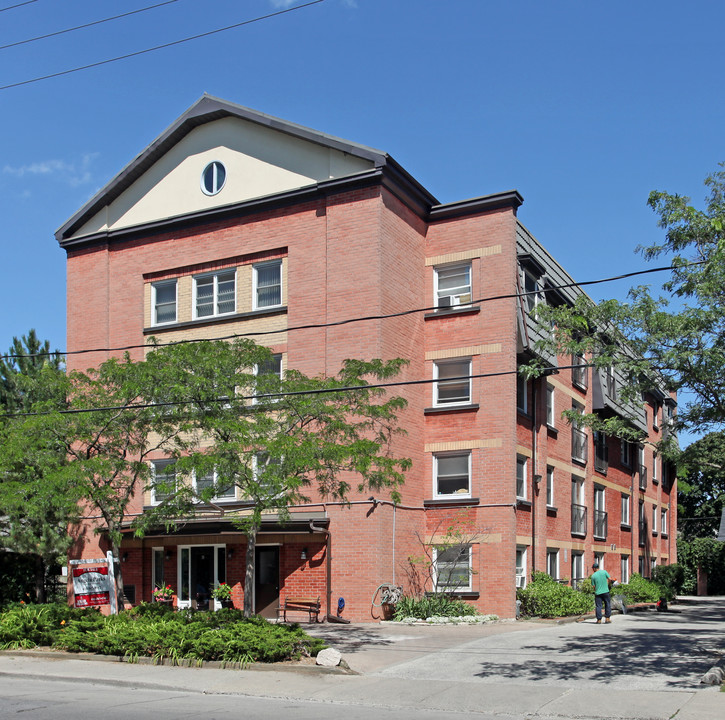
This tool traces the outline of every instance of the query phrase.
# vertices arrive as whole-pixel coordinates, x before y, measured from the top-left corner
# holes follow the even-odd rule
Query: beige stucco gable
[[[172,147],[126,189],[83,224],[69,237],[78,238],[99,232],[117,230],[246,201],[308,186],[318,182],[366,171],[374,167],[372,161],[237,117],[224,117],[195,127]],[[202,172],[211,161],[221,161],[226,169],[226,183],[218,194],[211,196],[202,193],[200,181]]]

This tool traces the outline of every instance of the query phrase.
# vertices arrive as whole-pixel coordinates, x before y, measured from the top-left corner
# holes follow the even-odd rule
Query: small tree
[[[289,507],[308,500],[310,491],[323,497],[345,501],[351,492],[389,489],[394,498],[411,461],[390,455],[390,442],[400,431],[396,415],[406,404],[401,397],[385,397],[385,391],[370,384],[396,375],[404,361],[370,361],[346,360],[336,377],[310,377],[289,368],[282,377],[269,350],[245,339],[232,342],[204,342],[159,348],[148,355],[147,362],[159,374],[164,399],[180,404],[176,411],[195,432],[196,449],[177,445],[174,451],[177,473],[215,478],[200,492],[190,483],[180,484],[174,496],[137,521],[140,535],[151,524],[186,517],[194,512],[199,500],[211,503],[213,498],[235,487],[236,497],[248,500],[248,515],[230,519],[247,537],[244,611],[247,616],[252,614],[256,538],[266,513],[275,512],[283,522],[289,517]]]

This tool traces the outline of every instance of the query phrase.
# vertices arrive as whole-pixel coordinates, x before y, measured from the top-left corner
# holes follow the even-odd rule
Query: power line
[[[396,381],[383,383],[373,383],[364,385],[294,391],[282,391],[278,393],[267,393],[260,395],[252,395],[238,396],[237,400],[263,400],[306,395],[317,395],[371,389],[379,389],[437,383],[440,379],[432,379]],[[57,414],[75,415],[96,412],[112,412],[126,410],[146,409],[154,407],[172,407],[193,404],[193,400],[139,403],[117,406],[113,406],[59,410]],[[518,369],[487,373],[473,374],[452,378],[446,378],[446,381],[452,381],[498,377],[509,375],[518,374]],[[54,414],[53,411],[0,414],[0,418],[41,417]],[[569,369],[593,366],[584,362],[583,364],[560,366],[550,366],[540,369],[544,372],[558,372],[563,369]],[[230,403],[228,397],[204,399],[204,404]],[[254,409],[255,405],[251,405],[249,409]]]
[[[0,7],[0,12],[4,12],[5,11],[10,10],[24,6],[38,1],[36,0],[25,0],[27,1],[23,2],[9,6],[1,8]]]
[[[207,37],[247,25],[302,9],[324,2],[326,0],[312,0],[306,3],[237,23],[220,28],[166,43],[142,50],[58,72],[18,82],[0,86],[0,90],[5,90],[45,80],[70,74],[116,62],[185,43],[202,38]]]
[[[164,0],[166,1],[149,6],[110,17],[53,32],[0,46],[0,50],[22,45],[83,29],[126,17],[148,11],[163,6],[178,2],[178,0]],[[34,2],[38,0],[31,0]]]
[[[141,344],[104,348],[95,348],[62,352],[54,351],[26,354],[10,354],[0,355],[0,360],[38,357],[79,355],[100,352],[121,352],[136,349],[145,349],[219,340],[230,340],[240,337],[252,337],[272,335],[300,330],[319,329],[342,326],[357,322],[389,319],[424,312],[440,310],[438,305],[407,310],[395,313],[355,317],[328,323],[313,323],[274,330],[260,331],[207,338],[192,338],[153,345]],[[549,286],[545,289],[525,292],[505,294],[472,300],[466,305],[476,305],[491,301],[524,297],[543,294],[549,291],[611,282],[651,273],[677,269],[686,266],[662,266],[595,280],[584,281],[579,283],[574,282],[555,286]],[[690,267],[705,264],[706,260],[689,263],[686,267]],[[167,329],[161,326],[160,330]]]

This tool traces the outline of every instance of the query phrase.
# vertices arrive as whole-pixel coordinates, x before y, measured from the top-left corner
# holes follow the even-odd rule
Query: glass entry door
[[[219,583],[226,581],[226,547],[222,545],[210,546],[181,546],[178,553],[179,563],[178,574],[179,580],[178,599],[177,604],[180,609],[191,608],[202,610],[217,610],[222,606],[210,596],[212,591]]]

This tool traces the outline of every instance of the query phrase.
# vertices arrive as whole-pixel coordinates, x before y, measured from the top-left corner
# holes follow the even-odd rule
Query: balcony
[[[639,466],[639,489],[643,491],[647,489],[647,467],[643,464]]]
[[[571,534],[573,535],[586,536],[587,532],[587,510],[586,506],[572,503],[571,520]]]
[[[608,530],[608,514],[606,511],[598,510],[594,510],[594,537],[597,539],[606,539]]]
[[[585,432],[576,428],[572,428],[572,460],[582,464],[586,464],[588,457],[588,436]]]

